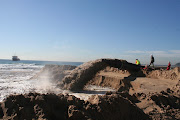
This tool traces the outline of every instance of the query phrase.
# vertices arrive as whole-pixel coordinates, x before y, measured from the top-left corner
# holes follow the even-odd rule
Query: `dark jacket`
[[[153,56],[151,56],[151,63],[155,63],[153,62],[155,61]]]

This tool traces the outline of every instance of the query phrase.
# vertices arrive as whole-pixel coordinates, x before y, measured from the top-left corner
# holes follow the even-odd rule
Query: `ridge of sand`
[[[140,74],[144,74],[140,71],[141,67],[131,63],[128,63],[128,62],[124,60],[112,59],[97,59],[99,60],[92,61],[85,63],[84,64],[79,66],[72,70],[70,74],[65,76],[62,80],[62,82],[58,85],[64,89],[67,89],[75,91],[77,90],[81,90],[83,89],[85,84],[92,79],[93,79],[96,74],[97,73],[102,70],[106,68],[107,66],[114,67],[119,69],[123,69],[127,70],[132,74],[136,74],[136,75]],[[139,72],[141,73],[136,73]]]

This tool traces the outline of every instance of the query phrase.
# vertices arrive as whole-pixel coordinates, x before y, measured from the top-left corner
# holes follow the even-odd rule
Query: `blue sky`
[[[156,64],[167,64],[168,60],[174,64],[180,61],[180,0],[0,0],[0,59],[11,59],[11,57],[15,52],[21,59],[30,60],[39,60],[62,61],[80,61],[84,62],[100,58],[112,58],[125,59],[130,62],[135,62],[136,57],[140,60],[142,64],[146,64],[150,62],[150,55],[153,54],[155,58]]]

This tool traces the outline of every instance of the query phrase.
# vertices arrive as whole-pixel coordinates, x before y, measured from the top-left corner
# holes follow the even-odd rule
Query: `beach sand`
[[[72,94],[55,94],[51,93],[47,94],[32,93],[21,95],[10,95],[7,99],[0,103],[1,104],[0,111],[0,118],[3,119],[73,119],[88,119],[92,120],[96,119],[109,120],[117,120],[121,119],[125,120],[146,120],[150,119],[159,120],[163,119],[164,120],[174,119],[176,120],[180,119],[180,68],[175,68],[169,71],[156,69],[143,70],[141,66],[137,66],[124,60],[112,59],[100,59],[89,62],[77,67],[63,66],[45,66],[40,73],[38,73],[35,77],[37,80],[39,76],[46,74],[50,75],[51,81],[57,83],[57,87],[76,93],[74,94],[83,93],[80,98],[76,97]],[[108,87],[106,94],[103,89],[96,90],[97,87],[93,88],[92,86],[98,86],[102,88]],[[87,99],[83,100],[83,96],[86,96],[86,92],[91,95]],[[95,93],[105,93],[105,94],[98,95]]]

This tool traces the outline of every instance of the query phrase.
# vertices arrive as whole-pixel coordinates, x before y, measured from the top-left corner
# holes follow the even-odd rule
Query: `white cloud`
[[[180,54],[180,50],[170,50],[168,51],[176,54]]]
[[[136,50],[134,51],[124,51],[127,53],[135,53],[133,54],[145,53],[145,51]]]
[[[126,53],[139,54],[165,54],[167,52],[163,51],[144,51],[137,50],[133,51],[126,51]]]

